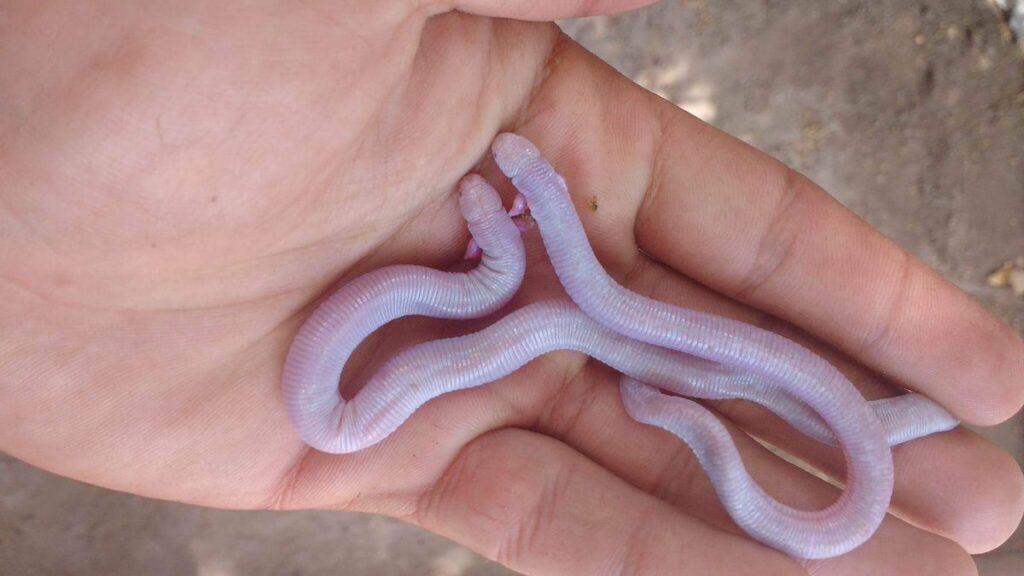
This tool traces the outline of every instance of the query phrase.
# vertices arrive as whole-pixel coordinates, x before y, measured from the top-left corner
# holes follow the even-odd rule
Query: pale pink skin
[[[624,288],[607,275],[594,256],[572,204],[564,181],[525,138],[505,133],[492,146],[497,164],[520,192],[506,213],[496,192],[480,176],[468,175],[460,185],[460,206],[473,238],[466,257],[483,256],[480,265],[468,273],[448,273],[415,266],[394,266],[372,272],[346,284],[325,301],[302,326],[288,354],[283,375],[284,396],[290,417],[303,440],[321,451],[336,453],[359,451],[384,439],[425,403],[445,393],[481,385],[506,376],[539,355],[565,348],[585,353],[622,372],[622,397],[627,412],[638,421],[660,427],[687,441],[701,462],[733,520],[753,538],[799,558],[824,558],[839,555],[860,545],[876,531],[886,512],[893,489],[891,445],[955,427],[958,422],[938,404],[916,393],[868,403],[838,370],[798,344],[754,326],[648,299]],[[847,459],[846,489],[836,502],[821,511],[795,510],[772,499],[749,477],[725,427],[707,409],[692,400],[660,393],[657,389],[703,399],[743,398],[768,407],[808,436],[841,446]],[[351,353],[365,337],[387,322],[407,314],[457,319],[480,317],[502,308],[518,290],[525,271],[525,253],[520,233],[530,228],[530,220],[522,218],[528,203],[556,272],[571,299],[529,304],[476,334],[415,345],[388,361],[352,400],[340,397],[338,378]]]

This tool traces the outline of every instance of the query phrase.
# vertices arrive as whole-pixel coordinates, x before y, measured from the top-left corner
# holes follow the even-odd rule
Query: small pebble
[[[1024,297],[1024,255],[1013,260],[1006,261],[998,268],[989,274],[986,279],[988,286],[995,288],[1010,288],[1016,297]]]
[[[1006,288],[1009,284],[1009,277],[1011,272],[1014,268],[1014,262],[1010,261],[1006,261],[997,269],[988,275],[987,279],[987,283],[990,287],[997,288]]]
[[[1020,297],[1024,296],[1024,269],[1019,268],[1015,268],[1009,272],[1009,284],[1015,296]]]

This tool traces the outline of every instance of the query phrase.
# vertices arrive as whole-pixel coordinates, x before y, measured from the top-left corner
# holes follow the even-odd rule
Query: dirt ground
[[[1024,56],[983,0],[715,0],[670,1],[629,15],[563,23],[569,33],[631,77],[684,108],[803,171],[862,216],[1024,333],[1024,299],[986,285],[985,276],[1004,261],[1024,255]],[[508,572],[442,539],[387,519],[344,513],[248,513],[207,510],[116,493],[62,479],[0,456],[0,573],[7,575],[68,574],[221,576],[287,574],[496,575]],[[978,559],[983,576],[1024,573],[1024,533],[999,550]],[[1024,454],[1024,429],[1020,418],[987,433],[1021,459]]]

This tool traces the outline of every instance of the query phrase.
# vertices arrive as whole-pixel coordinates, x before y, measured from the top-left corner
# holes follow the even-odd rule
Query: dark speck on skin
[[[588,205],[589,209],[593,212],[597,211],[599,206],[598,204],[598,200],[596,196],[591,196],[588,201]]]

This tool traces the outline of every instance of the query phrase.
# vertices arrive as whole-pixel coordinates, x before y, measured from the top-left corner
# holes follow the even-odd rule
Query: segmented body
[[[607,274],[593,254],[564,182],[533,145],[518,135],[499,135],[493,146],[494,158],[525,199],[559,279],[571,300],[553,300],[526,305],[476,334],[415,345],[388,361],[350,402],[341,398],[338,387],[339,373],[358,344],[381,325],[404,315],[424,315],[445,318],[474,318],[496,311],[512,298],[523,279],[525,260],[520,231],[524,226],[503,209],[497,193],[481,177],[469,176],[460,185],[460,205],[474,240],[467,254],[483,251],[480,266],[467,273],[448,273],[415,266],[394,266],[372,272],[345,285],[324,302],[302,326],[289,353],[284,370],[284,395],[289,414],[304,441],[317,449],[336,453],[357,451],[381,441],[425,403],[445,393],[493,382],[547,352],[566,349],[582,352],[622,372],[621,393],[627,412],[638,421],[661,427],[687,442],[697,455],[730,515],[751,537],[797,557],[820,558],[839,555],[863,543],[877,529],[887,510],[894,482],[890,445],[955,427],[958,422],[939,405],[917,393],[868,403],[840,372],[823,359],[794,342],[751,325],[653,300],[627,290]],[[751,480],[724,426],[700,404],[679,396],[707,399],[741,398],[766,406],[812,438],[840,445],[847,460],[846,489],[834,504],[818,512],[793,509],[772,499]],[[523,198],[518,198],[510,214],[523,213]]]

